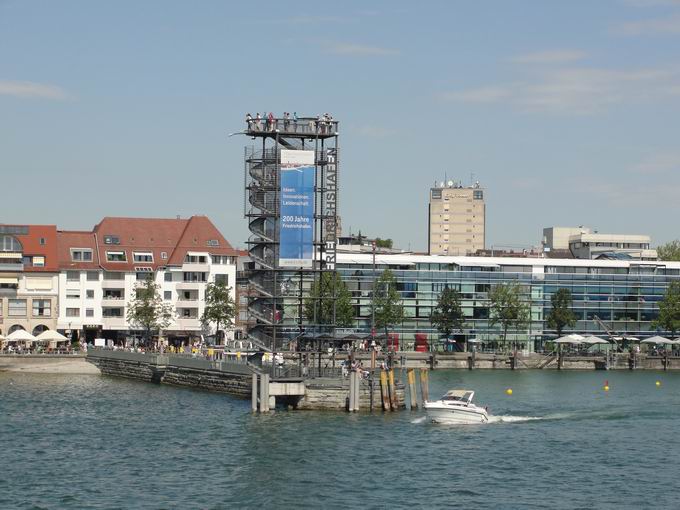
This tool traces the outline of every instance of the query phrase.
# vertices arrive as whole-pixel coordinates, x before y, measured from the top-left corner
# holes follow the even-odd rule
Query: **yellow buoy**
[[[656,381],[656,383],[655,383],[657,387],[660,387],[661,386],[661,382],[660,381]]]
[[[506,389],[506,393],[507,395],[511,395],[513,394],[513,390],[511,388],[507,388],[509,389]]]
[[[603,388],[604,391],[607,392],[609,391],[610,387],[607,385],[606,384]]]

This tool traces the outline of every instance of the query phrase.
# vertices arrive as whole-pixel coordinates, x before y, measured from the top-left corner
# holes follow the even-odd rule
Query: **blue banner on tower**
[[[314,159],[314,151],[290,150],[281,150],[280,228],[279,267],[304,268],[313,268],[314,203],[314,180],[315,176]]]

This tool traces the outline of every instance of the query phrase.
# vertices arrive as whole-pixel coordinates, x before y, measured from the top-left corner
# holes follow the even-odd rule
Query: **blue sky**
[[[472,175],[487,188],[487,245],[538,245],[544,225],[589,225],[603,232],[649,233],[656,244],[680,237],[680,0],[530,0],[397,2],[170,2],[0,1],[0,221],[7,223],[56,223],[62,228],[87,229],[105,215],[167,217],[208,214],[233,244],[243,247],[248,234],[243,212],[243,147],[250,139],[226,136],[242,128],[245,111],[294,111],[307,116],[330,111],[341,124],[341,180],[340,209],[344,230],[393,238],[403,248],[426,250],[428,188],[445,176],[468,183]]]

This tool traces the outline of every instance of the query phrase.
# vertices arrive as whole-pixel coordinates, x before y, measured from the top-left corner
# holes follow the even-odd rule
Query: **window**
[[[80,291],[76,290],[74,291],[67,291],[66,296],[67,299],[80,299]]]
[[[185,258],[185,263],[194,263],[194,264],[198,263],[202,264],[206,263],[206,256],[202,255],[191,255],[187,254]]]
[[[229,281],[228,278],[229,274],[216,274],[215,277],[215,284],[221,284],[228,285]]]
[[[434,189],[436,190],[431,190],[431,198],[434,199],[440,199],[442,198],[442,194],[441,189]]]
[[[25,299],[8,299],[8,312],[9,316],[18,316],[25,317],[27,314],[27,304]]]
[[[8,235],[0,236],[0,251],[9,252],[23,252],[21,243],[12,236]]]
[[[87,280],[90,281],[99,281],[99,272],[97,271],[87,271]]]
[[[93,259],[92,250],[85,248],[71,248],[71,255],[72,261],[80,261],[91,262]]]
[[[105,236],[104,237],[104,243],[108,245],[118,245],[120,244],[120,240],[118,236],[111,235],[107,235]]]
[[[211,239],[206,242],[207,246],[214,247],[218,247],[219,245],[219,240],[215,239]]]
[[[172,282],[173,280],[173,274],[170,272],[165,272],[164,275],[164,281],[167,282]]]
[[[78,308],[66,308],[66,316],[69,317],[80,317],[80,309]]]
[[[164,291],[164,300],[172,300],[172,291]]]
[[[46,239],[42,237],[39,239],[39,243],[42,247],[43,246],[46,244]]]
[[[87,308],[86,311],[86,317],[94,317],[94,309],[90,308]]]
[[[104,299],[123,299],[124,295],[124,291],[121,289],[104,289],[103,298]]]
[[[183,282],[206,282],[206,272],[183,272]]]
[[[51,301],[48,299],[34,299],[32,302],[32,315],[35,317],[51,317]]]
[[[104,280],[124,280],[125,273],[121,272],[104,272]]]
[[[89,289],[87,290],[86,291],[86,298],[89,299],[94,299],[94,291],[93,289]]]
[[[197,318],[198,316],[197,309],[193,308],[185,308],[180,310],[181,317],[184,318]]]
[[[139,281],[145,281],[148,279],[152,279],[153,281],[153,276],[151,272],[143,271],[139,271],[137,272],[136,273],[136,280]],[[140,269],[142,268],[138,268],[136,269]]]
[[[479,200],[483,199],[483,191],[479,190],[475,190],[474,192],[473,190],[473,197],[475,200]]]
[[[105,318],[119,318],[123,317],[123,308],[103,308],[102,311],[102,316]]]
[[[43,256],[33,256],[32,259],[32,265],[35,267],[44,267],[45,265],[45,257]]]
[[[67,271],[66,273],[66,277],[67,281],[79,281],[80,279],[80,272],[78,271]]]
[[[149,252],[133,252],[133,258],[134,262],[148,262],[153,263],[153,253]]]
[[[164,251],[160,253],[160,255],[161,259],[165,260],[169,257],[168,256],[167,252],[164,252]]]
[[[107,251],[107,261],[110,262],[125,262],[127,261],[126,257],[126,253],[123,251]]]

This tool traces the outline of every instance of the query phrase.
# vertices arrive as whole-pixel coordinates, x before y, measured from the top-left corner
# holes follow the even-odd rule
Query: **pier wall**
[[[318,378],[306,382],[305,396],[297,403],[297,409],[336,410],[346,410],[349,391],[349,381],[343,380]],[[360,381],[359,398],[359,406],[361,411],[370,411],[371,399],[371,389],[369,381],[364,379]],[[373,380],[373,410],[382,410],[382,400],[380,380]],[[401,383],[395,383],[398,408],[405,408],[405,386]]]

